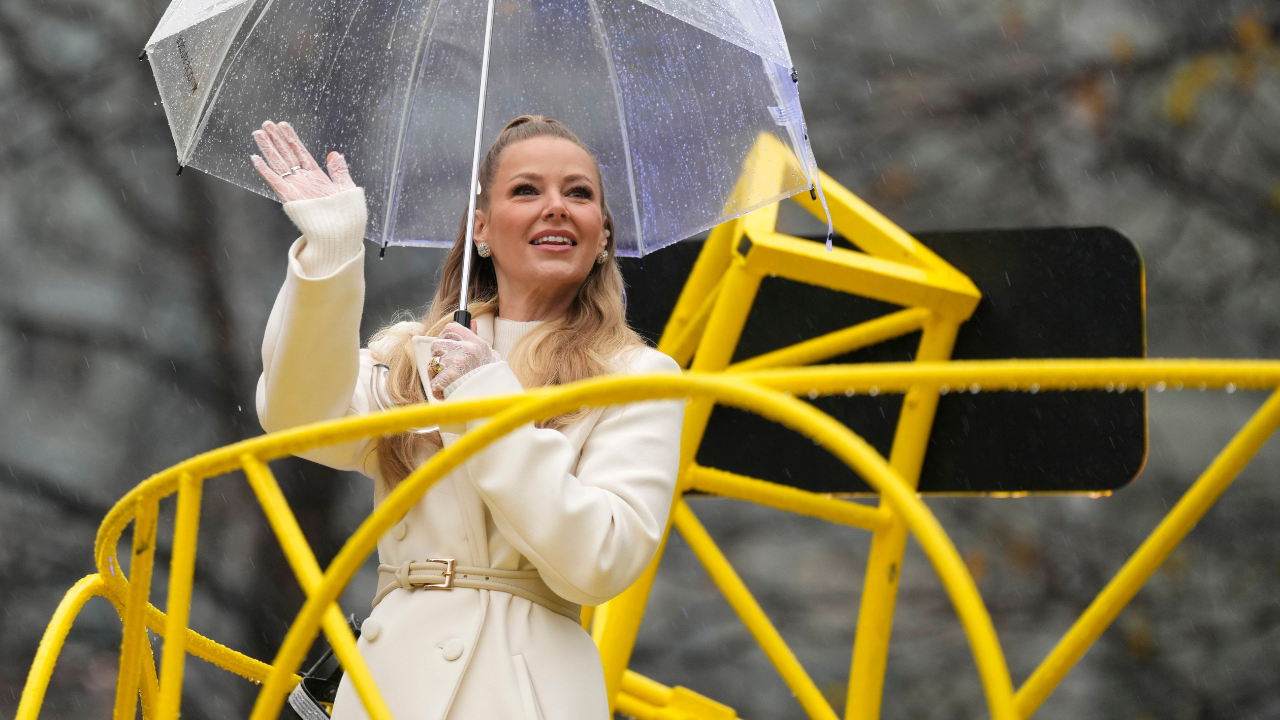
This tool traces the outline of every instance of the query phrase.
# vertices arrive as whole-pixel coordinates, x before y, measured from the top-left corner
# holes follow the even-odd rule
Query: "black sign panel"
[[[976,283],[984,296],[972,317],[960,328],[953,359],[1144,357],[1145,349],[1143,266],[1136,247],[1121,234],[1109,228],[1051,228],[1043,229],[923,233],[916,237]],[[1145,393],[1138,391],[1119,392],[1091,391],[1026,393],[953,393],[941,398],[921,477],[920,490],[927,493],[1094,492],[1117,489],[1135,478],[1145,463],[1147,446]],[[702,464],[817,492],[864,493],[870,489],[846,466],[802,436],[748,413],[718,406],[714,412],[697,459]],[[776,278],[764,279],[735,355],[737,361],[893,312],[899,307]],[[639,260],[623,259],[630,322],[648,338],[656,342],[702,244],[686,241]],[[888,457],[903,396],[867,396],[817,398],[812,404],[843,422]],[[830,360],[834,363],[910,361],[920,338],[916,333]]]

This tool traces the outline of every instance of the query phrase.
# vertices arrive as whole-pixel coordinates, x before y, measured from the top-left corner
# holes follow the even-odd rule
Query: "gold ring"
[[[433,356],[429,362],[428,369],[432,377],[438,375],[443,369],[443,367],[438,356]]]

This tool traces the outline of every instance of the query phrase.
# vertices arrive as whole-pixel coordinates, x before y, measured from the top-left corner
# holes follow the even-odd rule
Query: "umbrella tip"
[[[182,174],[183,167],[180,163],[177,169],[176,175],[179,176]]]
[[[147,52],[144,48],[139,55],[137,59],[140,61],[145,61],[148,56]]]
[[[798,83],[800,78],[799,79],[799,74],[797,69],[794,66],[791,71],[791,75],[790,76],[793,83]]]
[[[816,189],[816,184],[811,184],[810,193],[811,199],[815,201],[817,200]]]
[[[380,249],[379,256],[378,256],[380,260],[385,258],[386,243],[384,242]]]

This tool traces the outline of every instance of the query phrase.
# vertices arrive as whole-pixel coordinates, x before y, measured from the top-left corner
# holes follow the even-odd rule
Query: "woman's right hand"
[[[251,160],[256,170],[283,202],[321,198],[331,196],[356,187],[350,176],[346,162],[341,154],[332,151],[327,158],[328,175],[315,161],[287,121],[278,124],[268,121],[263,123],[262,130],[254,131],[253,136],[263,156],[252,155]]]

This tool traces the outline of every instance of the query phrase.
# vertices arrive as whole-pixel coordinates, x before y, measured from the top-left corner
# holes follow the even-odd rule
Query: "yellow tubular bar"
[[[669,532],[669,523],[655,555],[639,578],[625,591],[598,608],[592,635],[600,653],[606,682],[606,690],[611,707],[616,700],[619,687],[630,658],[647,603],[648,596],[664,552]]]
[[[46,628],[39,645],[25,684],[14,720],[37,720],[56,663],[71,627],[85,603],[91,598],[104,594],[105,584],[96,572],[83,578],[67,591]]]
[[[188,652],[223,669],[255,682],[260,682],[269,674],[270,666],[262,662],[225,647],[189,629],[186,631]],[[142,690],[144,713],[150,713],[146,718],[153,718],[158,698],[158,685],[153,656],[143,653],[146,664],[143,675]],[[146,626],[163,639],[166,631],[167,616],[149,603],[146,609]],[[111,586],[104,581],[103,596],[108,599],[123,617],[124,603],[112,594]],[[301,678],[294,677],[295,682]]]
[[[923,268],[841,248],[828,251],[822,244],[772,232],[751,232],[749,236],[752,244],[746,251],[747,264],[752,270],[863,297],[870,298],[906,307],[925,306],[935,309],[948,309],[967,318],[980,299],[980,292],[964,275]]]
[[[320,582],[322,575],[320,568],[268,465],[246,453],[241,459],[245,474],[304,592],[310,594]],[[324,620],[324,630],[336,655],[355,686],[368,715],[375,720],[391,720],[391,715],[367,666],[357,648],[355,639],[347,625],[338,606],[334,604],[327,609]]]
[[[740,234],[743,218],[738,218],[717,226],[712,230],[687,279],[658,344],[658,348],[678,361],[682,366],[687,364],[688,358],[681,359],[673,351],[677,336],[681,335],[691,320],[703,305],[707,296],[716,291],[730,262],[732,244]]]
[[[824,172],[818,171],[834,226],[849,240],[863,250],[894,261],[932,270],[964,276],[913,237]],[[791,198],[820,220],[826,220],[826,211],[821,204],[803,192]]]
[[[677,338],[670,343],[670,356],[682,367],[687,366],[699,344],[724,283],[722,278],[712,289],[694,315],[683,328]]]
[[[1019,717],[1029,718],[1091,645],[1111,623],[1168,555],[1195,525],[1280,425],[1280,391],[1273,394],[1228,444],[1091,604],[1019,690],[1016,699]]]
[[[907,524],[899,517],[894,517],[887,527],[874,534],[868,558],[852,657],[846,704],[846,720],[874,720],[879,717],[898,583],[908,530]],[[923,385],[909,387],[903,402],[890,457],[890,464],[913,490],[917,485],[939,397],[937,389]],[[937,361],[949,358],[959,326],[958,320],[933,316],[925,323],[917,352],[919,362]]]
[[[335,601],[382,535],[443,475],[497,438],[528,422],[587,406],[687,397],[719,402],[753,412],[805,434],[858,472],[912,528],[952,601],[971,644],[993,720],[1014,720],[1013,690],[1004,657],[988,615],[974,583],[956,549],[929,510],[874,449],[840,423],[804,402],[772,393],[742,379],[717,374],[701,375],[652,374],[596,378],[542,392],[530,392],[495,415],[496,400],[489,399],[388,413],[399,421],[416,420],[394,430],[489,415],[493,418],[432,458],[398,486],[353,534],[326,571],[319,586],[308,597],[285,638],[251,716],[251,720],[272,720],[278,713],[289,687],[288,677],[298,666],[321,624],[325,608]],[[343,429],[361,426],[387,427],[383,417],[367,416],[344,422]],[[314,431],[329,430],[337,437],[338,421],[312,427]]]
[[[140,685],[143,720],[153,720],[158,715],[159,689],[153,649],[150,644],[150,639],[144,636],[146,643],[146,652],[142,654],[143,665],[140,669],[141,676]]]
[[[139,498],[136,503],[131,559],[129,571],[131,576],[123,617],[123,634],[113,717],[117,720],[131,720],[135,717],[137,704],[141,655],[144,650],[151,652],[145,636],[145,612],[151,585],[158,513],[158,501],[152,498]]]
[[[270,665],[225,647],[187,628],[184,634],[186,648],[189,653],[199,658],[254,682],[263,682],[270,673]],[[147,606],[147,626],[158,635],[166,637],[168,622],[165,614],[153,606]],[[293,685],[301,679],[295,675],[290,679]]]
[[[189,620],[202,490],[202,479],[184,473],[179,480],[172,560],[170,564],[170,581],[166,608],[167,616],[164,649],[161,663],[160,686],[157,716],[159,720],[177,720],[180,709],[186,649],[186,632]]]
[[[725,369],[731,372],[739,372],[777,367],[808,365],[907,334],[919,330],[930,315],[929,309],[913,308],[900,311],[827,334],[730,365]]]
[[[1280,362],[1259,360],[1088,359],[1065,360],[1000,360],[833,365],[754,371],[740,376],[765,387],[793,394],[867,393],[873,389],[880,393],[904,393],[914,386],[957,392],[977,386],[979,391],[1114,390],[1178,390],[1237,389],[1272,390],[1280,386]]]
[[[151,720],[155,717],[158,699],[158,684],[153,652],[150,643],[150,639],[144,635],[146,652],[140,653],[144,665],[140,670],[141,676],[140,687],[144,720]],[[124,610],[124,605],[109,593],[109,586],[104,583],[104,590],[102,594],[113,605],[123,622]],[[150,613],[153,608],[149,603],[147,609],[147,623],[150,628]]]
[[[624,674],[618,700],[618,710],[639,720],[734,720],[737,716],[733,709],[683,687],[668,687],[628,669]]]
[[[681,499],[673,509],[674,524],[708,572],[712,579],[759,644],[808,715],[815,720],[838,720],[837,716],[745,585],[686,503]]]
[[[874,531],[887,528],[891,520],[888,511],[864,505],[695,464],[686,470],[690,489],[729,498],[742,500],[799,514]]]

